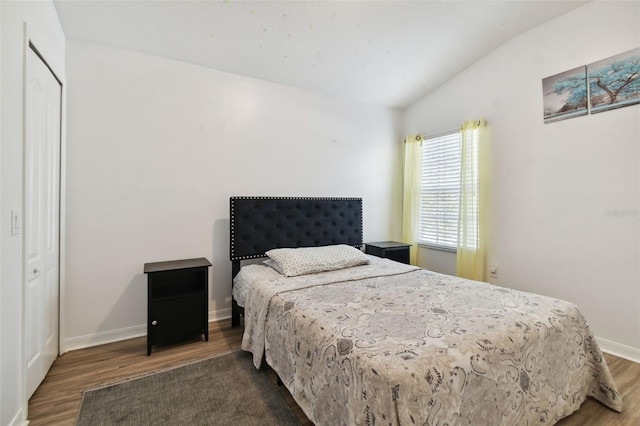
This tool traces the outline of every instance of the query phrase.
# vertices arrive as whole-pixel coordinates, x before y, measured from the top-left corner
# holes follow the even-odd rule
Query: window
[[[461,137],[459,131],[453,131],[447,133],[425,138],[422,144],[422,152],[418,244],[424,245],[438,249],[452,251],[457,250],[458,234],[458,222],[460,202],[461,148]]]

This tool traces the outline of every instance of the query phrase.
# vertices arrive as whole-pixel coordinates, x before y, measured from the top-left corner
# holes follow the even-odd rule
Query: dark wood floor
[[[146,356],[146,338],[139,338],[70,352],[58,358],[45,379],[29,401],[29,414],[30,426],[47,425],[73,425],[82,399],[82,391],[134,377],[142,376],[151,373],[231,351],[239,348],[242,337],[242,327],[231,328],[229,319],[211,323],[209,342],[198,340],[177,345],[155,348],[151,356]],[[577,412],[557,424],[562,426],[577,425],[635,426],[640,425],[640,365],[609,355],[605,355],[619,391],[623,395],[624,409],[623,413],[617,413],[592,400],[587,400]],[[278,388],[305,426],[312,424],[296,404],[283,386]],[[272,380],[276,380],[275,373],[271,372]]]

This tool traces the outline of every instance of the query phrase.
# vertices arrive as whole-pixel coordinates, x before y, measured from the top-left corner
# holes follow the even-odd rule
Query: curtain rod
[[[421,133],[416,135],[419,136],[423,139],[421,140],[429,139],[445,135],[454,133],[460,130],[461,128],[462,127],[458,127],[456,128],[450,129],[438,132],[438,133],[431,134],[427,134]],[[403,143],[406,143],[406,139],[407,138],[403,139]]]
[[[421,136],[422,140],[429,139],[453,133],[461,130],[463,126],[464,125],[460,125],[459,127],[454,128],[438,132],[439,133],[429,134],[419,134],[416,136]],[[479,120],[474,120],[474,124],[475,122],[479,127],[483,122],[486,127],[487,123],[488,122],[484,119]],[[407,138],[403,139],[403,143],[406,143],[406,139]]]

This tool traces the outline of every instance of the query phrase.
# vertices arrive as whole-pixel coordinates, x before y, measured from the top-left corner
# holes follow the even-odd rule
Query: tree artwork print
[[[584,115],[588,113],[587,106],[588,94],[587,90],[586,69],[585,65],[577,68],[552,76],[543,79],[544,119],[545,123],[551,122]]]
[[[544,122],[547,123],[583,115],[590,113],[595,113],[640,103],[640,47],[594,63],[557,74],[543,79]]]
[[[606,59],[592,64],[588,65],[588,77],[590,92],[591,112],[594,113],[640,103],[640,48],[638,48]]]

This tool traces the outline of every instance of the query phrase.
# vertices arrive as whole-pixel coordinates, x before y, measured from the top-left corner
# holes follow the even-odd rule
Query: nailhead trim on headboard
[[[362,219],[362,199],[342,197],[267,197],[239,196],[230,198],[230,260],[243,260],[265,256],[265,252],[273,248],[322,246],[336,244],[345,244],[362,247],[363,224]]]

